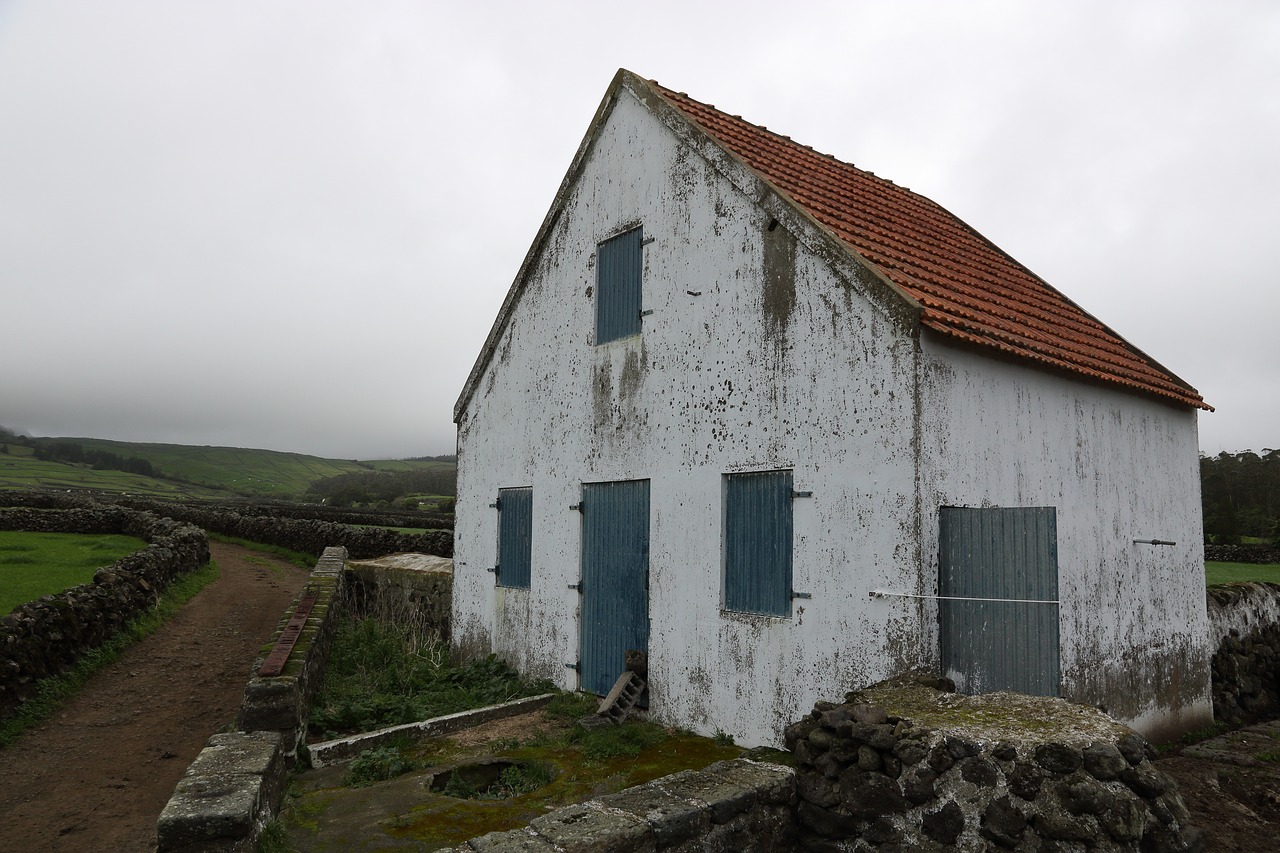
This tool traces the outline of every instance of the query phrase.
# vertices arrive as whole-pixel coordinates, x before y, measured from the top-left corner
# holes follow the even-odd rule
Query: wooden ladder
[[[627,670],[622,673],[609,693],[600,703],[596,716],[606,719],[616,725],[623,723],[647,687],[646,680],[633,671]]]

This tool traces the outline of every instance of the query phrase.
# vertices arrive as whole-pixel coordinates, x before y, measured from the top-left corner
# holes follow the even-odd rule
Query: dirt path
[[[180,777],[211,735],[233,720],[259,646],[268,641],[284,611],[305,580],[307,572],[279,559],[231,545],[210,543],[221,575],[154,635],[128,649],[115,664],[100,671],[60,713],[0,753],[0,851],[154,851],[156,821]]]

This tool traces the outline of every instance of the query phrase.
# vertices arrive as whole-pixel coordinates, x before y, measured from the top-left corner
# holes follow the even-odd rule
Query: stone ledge
[[[281,735],[276,732],[240,732],[214,735],[189,768],[162,812],[157,824],[157,850],[162,853],[251,849],[263,824],[272,817],[284,789],[288,769],[281,750]]]
[[[309,745],[309,752],[312,767],[321,767],[356,758],[363,751],[379,747],[404,735],[415,737],[435,737],[474,727],[491,721],[529,712],[545,706],[557,694],[547,693],[487,707],[390,727],[376,731]]]
[[[527,828],[486,834],[455,848],[453,853],[540,853],[557,850],[566,853],[646,853],[650,851],[731,851],[735,853],[764,853],[790,828],[792,805],[795,799],[795,771],[788,767],[738,759],[716,763],[701,771],[684,771],[598,799],[562,808],[533,820]]]

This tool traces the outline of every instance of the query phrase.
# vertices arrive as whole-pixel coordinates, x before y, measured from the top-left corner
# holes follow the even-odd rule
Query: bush
[[[380,781],[385,781],[417,769],[416,763],[404,757],[398,748],[389,746],[367,750],[361,753],[351,764],[343,778],[343,784],[352,787],[364,787]]]

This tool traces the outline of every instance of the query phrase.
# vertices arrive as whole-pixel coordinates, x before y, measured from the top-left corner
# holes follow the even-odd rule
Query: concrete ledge
[[[256,675],[248,682],[236,723],[240,731],[279,731],[283,738],[283,751],[291,763],[295,760],[298,745],[304,743],[311,700],[322,678],[337,624],[337,604],[342,593],[347,553],[345,547],[327,547],[312,572],[306,586],[282,618],[271,641],[272,647],[280,639],[303,594],[314,593],[316,598],[280,675],[267,677]],[[254,672],[258,673],[266,654],[266,650],[254,666]]]
[[[415,737],[434,737],[474,727],[490,721],[526,713],[545,706],[556,694],[548,693],[477,709],[387,728],[376,731],[309,745],[309,751],[312,767],[319,767],[354,759],[363,751],[379,747],[404,735]]]
[[[559,850],[565,853],[646,853],[657,850],[675,853],[763,853],[771,849],[792,831],[792,812],[795,800],[795,770],[789,767],[741,759],[715,763],[702,771],[684,771],[598,799],[562,808],[534,819],[527,828],[486,834],[455,848],[453,853],[540,853]]]
[[[162,812],[157,824],[157,850],[162,853],[251,849],[263,825],[273,816],[285,785],[287,768],[281,748],[281,735],[276,732],[239,732],[214,735],[189,768]]]

